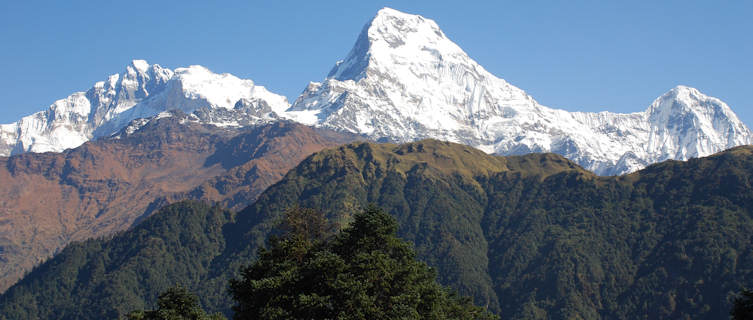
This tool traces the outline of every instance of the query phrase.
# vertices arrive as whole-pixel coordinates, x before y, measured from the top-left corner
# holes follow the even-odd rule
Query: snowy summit
[[[145,60],[133,60],[122,73],[111,75],[104,81],[98,82],[86,92],[77,92],[52,104],[48,109],[23,118],[12,124],[0,125],[0,155],[5,156],[27,152],[57,152],[76,147],[92,139],[110,136],[123,128],[135,119],[153,117],[167,110],[180,110],[190,114],[202,109],[234,110],[237,104],[244,101],[257,104],[261,102],[272,111],[283,112],[289,105],[285,97],[268,92],[264,87],[257,86],[250,80],[243,80],[229,74],[216,74],[201,66],[193,66],[172,70],[156,65],[149,65]],[[221,125],[238,125],[237,121],[215,123]]]
[[[490,153],[505,155],[533,152],[553,152],[561,154],[600,174],[607,175],[635,171],[657,161],[705,156],[737,145],[753,143],[753,134],[722,101],[704,95],[694,89],[680,86],[661,97],[644,112],[630,114],[569,112],[542,106],[525,92],[488,72],[445,35],[433,20],[384,8],[365,26],[354,47],[343,61],[338,62],[322,83],[312,83],[293,104],[291,115],[306,123],[364,134],[372,138],[404,142],[425,138],[435,138],[472,145]]]
[[[200,66],[169,70],[137,59],[122,73],[111,76],[88,91],[76,93],[53,104],[48,110],[26,117],[15,123],[0,126],[0,156],[28,152],[60,151],[77,146],[90,139],[109,136],[129,125],[126,131],[131,132],[144,122],[135,119],[165,116],[164,111],[177,109],[189,114],[196,121],[222,126],[246,126],[283,119],[365,135],[376,140],[404,142],[427,138],[433,138],[471,145],[490,153],[505,155],[539,152],[556,152],[603,176],[632,172],[653,163],[669,159],[683,160],[708,155],[739,145],[753,143],[753,134],[722,100],[706,96],[694,88],[678,86],[657,99],[646,111],[628,114],[571,112],[543,106],[525,92],[485,70],[445,35],[433,20],[385,7],[364,27],[353,48],[342,61],[337,62],[323,82],[311,82],[291,106],[284,97],[272,93],[248,80],[244,80],[228,74],[216,74]]]

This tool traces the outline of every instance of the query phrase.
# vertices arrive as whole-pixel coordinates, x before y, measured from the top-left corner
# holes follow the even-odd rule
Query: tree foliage
[[[0,296],[0,319],[117,319],[123,317],[131,311],[147,309],[159,294],[178,284],[185,284],[188,290],[200,293],[201,304],[213,312],[229,310],[230,299],[226,292],[227,278],[221,278],[216,282],[200,282],[213,268],[212,261],[226,249],[225,236],[222,231],[224,225],[230,222],[234,214],[226,210],[201,203],[188,201],[175,204],[164,208],[132,229],[108,239],[93,239],[70,245],[55,257],[34,270],[23,280]]]
[[[232,294],[237,303],[233,308],[236,319],[495,319],[493,315],[471,304],[470,299],[462,299],[450,294],[435,281],[436,273],[422,262],[417,261],[410,244],[396,237],[397,223],[392,217],[375,207],[370,207],[364,211],[354,215],[352,224],[329,241],[320,232],[316,238],[311,236],[311,228],[291,228],[286,236],[273,239],[267,249],[260,249],[259,258],[255,263],[243,269],[240,278],[232,280],[230,286]],[[299,221],[301,211],[288,211],[286,221]],[[321,214],[314,214],[315,228],[324,225]]]
[[[303,208],[295,206],[288,209],[284,212],[279,228],[282,233],[282,237],[287,238],[294,238],[305,243],[315,243],[323,241],[332,236],[338,227],[327,219],[324,213],[318,210],[307,208]]]
[[[127,317],[128,320],[221,320],[226,319],[219,313],[211,315],[207,314],[200,306],[197,296],[192,293],[182,286],[177,286],[169,289],[158,297],[158,307],[156,310],[140,311],[131,312]]]
[[[162,291],[180,282],[197,294],[206,311],[231,314],[232,299],[226,291],[228,280],[239,277],[238,270],[256,259],[259,249],[277,229],[283,211],[295,205],[319,209],[332,221],[342,225],[355,219],[350,214],[374,202],[397,219],[399,237],[413,244],[417,258],[438,271],[438,281],[506,319],[629,319],[633,318],[720,319],[727,317],[732,305],[728,298],[753,282],[753,147],[741,147],[707,158],[666,162],[623,177],[599,177],[582,170],[564,158],[549,154],[533,154],[515,157],[494,157],[468,147],[432,141],[401,145],[354,144],[312,155],[259,197],[258,201],[237,215],[196,203],[183,203],[168,207],[127,232],[110,239],[92,240],[72,245],[30,273],[24,280],[0,296],[0,319],[92,319],[115,318],[133,309],[143,309]]]

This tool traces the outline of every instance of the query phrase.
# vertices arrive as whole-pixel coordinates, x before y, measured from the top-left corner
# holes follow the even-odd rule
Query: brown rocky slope
[[[347,136],[287,122],[279,122],[251,129],[226,129],[183,121],[177,116],[151,121],[134,133],[120,138],[95,141],[62,153],[24,154],[8,158],[0,157],[0,292],[4,291],[35,265],[54,254],[70,242],[109,235],[127,228],[163,205],[179,199],[195,199],[219,202],[229,207],[239,208],[248,205],[267,187],[281,179],[285,172],[316,151],[354,140],[355,136]]]

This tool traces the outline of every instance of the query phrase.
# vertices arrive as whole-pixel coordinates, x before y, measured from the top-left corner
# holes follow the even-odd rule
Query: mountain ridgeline
[[[36,269],[0,297],[0,314],[9,319],[36,318],[87,319],[116,317],[134,309],[144,309],[166,288],[179,283],[198,294],[205,309],[229,314],[232,303],[226,291],[228,280],[254,259],[258,248],[263,246],[283,211],[295,205],[323,210],[333,222],[348,223],[353,212],[373,202],[393,215],[399,223],[398,235],[413,243],[419,258],[438,270],[440,281],[506,319],[586,318],[593,319],[673,318],[716,319],[727,317],[731,294],[753,284],[753,147],[739,147],[705,158],[660,163],[627,176],[602,178],[555,154],[532,154],[506,157],[492,156],[466,146],[431,139],[403,145],[356,143],[312,154],[264,193],[251,206],[237,213],[193,202],[182,202],[167,207],[132,229],[109,239],[90,240],[73,244]]]
[[[165,112],[177,109],[189,114],[192,121],[224,127],[246,127],[284,120],[366,136],[375,141],[409,142],[430,138],[461,143],[498,155],[516,155],[534,152],[550,152],[559,154],[600,175],[616,175],[633,172],[654,163],[670,159],[683,160],[710,155],[732,147],[753,143],[753,133],[722,100],[706,95],[694,88],[678,85],[656,99],[641,112],[625,113],[601,112],[573,112],[542,105],[523,90],[487,71],[444,33],[434,20],[384,7],[364,27],[351,51],[335,65],[323,81],[309,83],[292,105],[284,97],[271,92],[249,80],[240,79],[229,74],[216,74],[199,65],[172,70],[136,59],[121,72],[97,83],[85,92],[79,92],[57,101],[46,110],[0,126],[0,155],[6,156],[27,152],[59,152],[76,147],[89,140],[107,138],[136,119],[160,117]]]

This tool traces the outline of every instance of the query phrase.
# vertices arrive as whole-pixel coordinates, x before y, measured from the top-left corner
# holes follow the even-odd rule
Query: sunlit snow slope
[[[171,70],[139,60],[134,60],[122,73],[109,76],[107,80],[95,83],[88,91],[75,93],[52,104],[48,109],[23,118],[17,122],[0,126],[0,155],[5,156],[26,152],[57,152],[76,147],[91,139],[108,136],[118,131],[135,119],[152,117],[169,110],[181,110],[187,113],[195,113],[194,119],[204,116],[204,122],[225,126],[238,126],[259,120],[276,117],[273,111],[282,112],[290,106],[285,98],[269,92],[263,87],[257,86],[250,80],[243,80],[229,74],[216,74],[201,66],[193,66]],[[222,117],[223,112],[233,111],[233,117]]]
[[[739,145],[753,143],[753,134],[722,100],[704,95],[694,88],[679,85],[660,97],[645,111],[631,114],[570,112],[542,106],[524,91],[489,73],[446,36],[433,20],[384,8],[365,26],[354,47],[343,61],[338,62],[322,83],[311,82],[291,107],[284,97],[272,93],[248,80],[243,80],[228,74],[215,74],[200,65],[170,70],[136,59],[123,73],[111,76],[86,92],[79,92],[56,102],[47,110],[24,118],[14,124],[0,125],[0,156],[28,152],[60,151],[77,146],[88,140],[111,135],[127,126],[126,131],[132,131],[147,120],[138,119],[170,114],[163,111],[178,109],[188,113],[194,121],[224,126],[248,126],[280,119],[291,119],[305,124],[362,134],[374,139],[404,142],[427,138],[434,138],[467,144],[491,153],[506,155],[533,152],[556,152],[601,175],[620,174],[637,170],[649,164],[669,159],[681,160],[708,155]]]
[[[695,89],[679,86],[659,98],[644,112],[628,114],[567,112],[542,106],[522,90],[491,74],[473,60],[459,47],[445,36],[436,23],[429,19],[386,8],[379,11],[375,18],[365,26],[354,47],[343,61],[339,61],[322,83],[311,83],[292,106],[290,116],[305,123],[365,134],[375,139],[394,140],[402,142],[431,137],[475,146],[487,152],[505,155],[544,151],[559,153],[600,174],[607,175],[633,171],[655,162],[667,159],[684,159],[708,155],[734,146],[753,143],[752,133],[722,101],[704,95]]]

